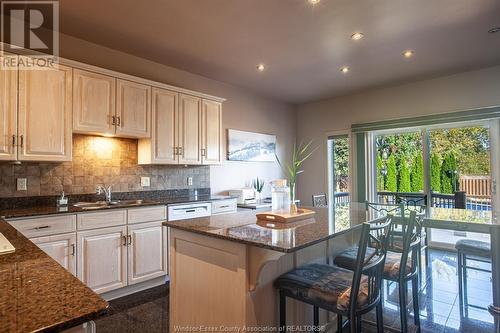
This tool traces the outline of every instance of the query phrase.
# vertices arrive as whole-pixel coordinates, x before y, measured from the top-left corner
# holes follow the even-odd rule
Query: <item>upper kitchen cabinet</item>
[[[115,111],[116,87],[116,79],[113,77],[83,70],[78,69],[74,69],[73,78],[73,131],[76,133],[99,134],[111,135],[115,133],[115,126],[116,122]]]
[[[18,113],[18,159],[25,161],[71,161],[72,139],[72,68],[59,64],[55,69],[37,70],[19,68],[19,87],[18,96],[19,100]]]
[[[157,88],[152,88],[152,122],[151,139],[139,139],[138,160],[138,164],[178,164],[177,151],[177,133],[178,105],[178,93],[169,90]]]
[[[180,94],[179,99],[179,110],[178,133],[178,146],[179,164],[202,164],[201,153],[201,123],[202,119],[201,114],[201,98],[188,95]]]
[[[146,138],[150,137],[151,117],[151,87],[143,84],[117,79],[117,86],[116,120],[116,135],[140,138]]]
[[[17,156],[17,151],[16,147],[17,137],[17,70],[0,70],[0,160],[16,160]],[[0,60],[3,61],[5,57],[17,57],[17,56],[6,54],[0,55]]]
[[[202,144],[201,152],[203,164],[220,164],[222,161],[222,104],[219,102],[208,100],[203,100],[202,105],[202,124],[201,128]]]

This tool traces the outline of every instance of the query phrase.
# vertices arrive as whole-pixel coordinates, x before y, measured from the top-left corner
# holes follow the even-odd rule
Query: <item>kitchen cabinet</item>
[[[68,271],[76,276],[76,233],[66,233],[66,234],[47,236],[43,237],[31,238],[30,240]]]
[[[111,227],[87,231],[77,232],[77,241],[78,247],[77,266],[78,278],[97,293],[101,293],[127,286],[127,227],[125,226]]]
[[[129,285],[144,281],[167,274],[167,247],[166,228],[162,226],[162,221],[130,225],[128,227],[128,236],[129,240],[128,247],[128,283]]]
[[[202,145],[201,152],[203,164],[220,164],[222,161],[222,104],[219,102],[208,100],[202,100],[202,118],[201,127]]]
[[[179,99],[179,111],[178,134],[178,146],[179,164],[201,164],[201,102],[200,98],[188,95],[180,94]]]
[[[71,161],[72,141],[71,125],[72,121],[72,67],[60,65],[54,69],[40,70],[18,68],[18,70],[0,70],[0,92],[1,96],[0,107],[0,160],[41,161]],[[24,59],[23,63],[27,63],[26,57],[20,57]],[[3,55],[2,57],[13,56],[11,55]]]
[[[116,84],[116,79],[113,77],[79,69],[74,69],[73,76],[73,131],[76,133],[99,134],[111,135],[115,133],[115,125],[116,121],[115,114]]]
[[[178,164],[177,145],[177,130],[178,108],[178,93],[164,89],[152,88],[152,130],[150,139],[139,139],[138,160],[138,164]]]
[[[146,85],[130,81],[118,79],[117,84],[116,122],[116,134],[120,136],[135,137],[135,138],[150,137],[151,117],[151,87]]]
[[[0,70],[0,160],[16,160],[17,156],[17,149],[16,145],[17,135],[17,84],[18,86],[17,70]],[[4,58],[8,58],[12,57],[17,58],[17,56],[4,53],[0,57],[0,61],[4,61]]]

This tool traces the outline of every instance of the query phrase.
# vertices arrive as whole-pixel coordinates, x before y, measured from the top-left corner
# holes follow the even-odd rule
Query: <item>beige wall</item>
[[[313,140],[322,148],[304,165],[305,173],[299,176],[298,191],[298,196],[304,204],[311,204],[311,194],[327,192],[327,174],[325,170],[327,165],[325,140],[326,132],[349,129],[352,124],[374,121],[443,113],[483,107],[500,105],[500,66],[490,68],[396,86],[371,90],[333,99],[301,105],[297,107],[297,141]]]
[[[124,53],[71,37],[62,35],[60,41],[60,53],[62,57],[142,77],[205,93],[223,97],[227,99],[223,106],[223,127],[225,131],[229,128],[267,133],[277,135],[278,147],[278,154],[283,158],[283,152],[290,151],[295,139],[295,113],[291,105],[271,100],[257,95],[245,89],[213,80]],[[226,162],[221,166],[211,167],[210,183],[214,193],[223,193],[229,189],[242,186],[253,178],[257,176],[270,180],[280,177],[281,173],[279,167],[274,163],[242,162]]]

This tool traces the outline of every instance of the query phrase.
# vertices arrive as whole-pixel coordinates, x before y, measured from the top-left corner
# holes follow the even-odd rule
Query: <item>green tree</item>
[[[431,172],[431,190],[434,192],[440,192],[441,190],[441,160],[438,154],[434,152],[431,156],[430,164]]]
[[[391,154],[388,159],[387,162],[387,166],[386,185],[386,189],[391,192],[396,192],[397,190],[397,171],[396,160],[394,154]]]
[[[402,159],[400,163],[399,182],[399,186],[398,191],[401,192],[410,192],[411,188],[410,187],[410,172],[408,166],[408,164],[405,159]]]
[[[458,172],[457,168],[457,164],[455,156],[453,152],[448,152],[444,158],[441,168],[441,193],[452,194],[456,190],[457,186]]]
[[[383,165],[383,161],[380,155],[377,155],[377,191],[385,191],[384,176],[382,173]]]
[[[419,192],[423,191],[424,187],[423,166],[423,159],[422,154],[419,153],[415,155],[412,168],[411,171],[411,191],[414,192]]]

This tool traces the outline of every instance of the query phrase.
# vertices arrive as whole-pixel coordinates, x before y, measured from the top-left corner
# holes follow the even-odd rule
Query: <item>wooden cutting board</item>
[[[298,209],[297,213],[291,213],[269,212],[256,213],[257,219],[267,221],[278,222],[283,223],[294,222],[305,219],[313,217],[315,215],[315,211],[307,209]]]

